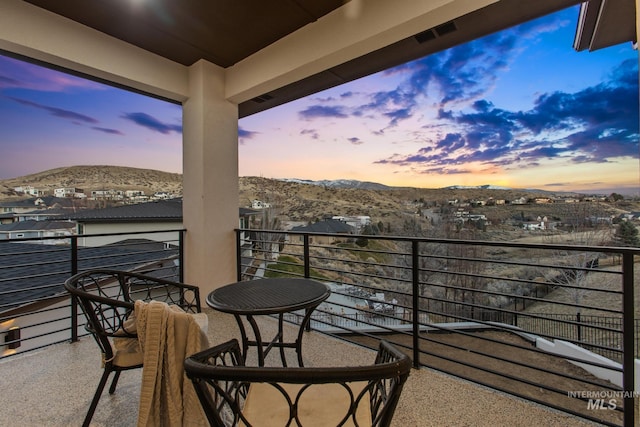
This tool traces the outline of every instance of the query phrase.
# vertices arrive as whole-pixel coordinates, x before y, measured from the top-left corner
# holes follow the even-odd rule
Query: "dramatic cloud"
[[[10,99],[23,105],[29,106],[47,111],[52,115],[60,118],[67,119],[77,123],[81,123],[96,124],[100,122],[97,119],[78,113],[71,111],[54,107],[47,106],[42,104],[19,98],[9,97]]]
[[[308,107],[304,110],[299,112],[299,115],[304,119],[310,120],[318,118],[347,118],[348,116],[346,112],[345,113],[346,108],[341,106],[329,106],[316,105]]]
[[[171,132],[180,133],[182,132],[182,126],[163,123],[155,118],[145,113],[140,112],[136,113],[125,113],[121,117],[132,122],[138,125],[159,133],[164,134],[170,134]]]
[[[550,17],[544,20],[537,20],[457,46],[441,52],[392,68],[380,74],[384,76],[398,75],[402,77],[396,88],[370,93],[365,103],[349,107],[345,106],[327,105],[336,102],[331,97],[315,99],[316,104],[307,108],[299,113],[302,118],[307,119],[362,117],[377,118],[381,126],[377,132],[383,133],[385,129],[397,127],[399,123],[412,117],[423,108],[425,102],[437,105],[444,109],[481,99],[483,95],[494,87],[501,71],[507,69],[521,51],[525,43],[530,44],[542,33],[553,31],[559,27],[569,24],[558,17]],[[353,91],[346,91],[340,95],[341,101],[352,100],[357,96]]]
[[[488,166],[512,167],[520,163],[534,164],[546,159],[567,158],[576,163],[605,163],[620,158],[636,157],[638,152],[638,69],[636,60],[626,60],[614,69],[607,81],[574,93],[557,91],[539,95],[535,100],[533,108],[527,111],[509,111],[497,108],[490,102],[480,99],[473,102],[468,110],[455,111],[441,109],[437,117],[441,123],[457,131],[447,133],[433,144],[419,149],[416,153],[403,156],[395,155],[377,162],[381,164],[412,165],[421,167],[430,172],[450,173],[454,170],[448,167],[477,161]]]

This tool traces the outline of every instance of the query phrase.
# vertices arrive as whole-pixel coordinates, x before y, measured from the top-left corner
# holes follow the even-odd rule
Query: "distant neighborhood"
[[[72,187],[62,187],[53,189],[53,196],[57,198],[68,198],[98,200],[106,200],[117,201],[127,203],[138,203],[153,200],[165,200],[178,196],[165,192],[156,192],[151,195],[146,195],[144,191],[138,190],[92,190],[88,195],[83,189]],[[20,186],[13,189],[17,195],[29,195],[37,197],[47,196],[48,191],[36,188],[32,186]]]
[[[181,195],[158,190],[149,195],[140,190],[120,190],[108,189],[87,191],[76,187],[62,187],[46,190],[29,185],[13,187],[15,195],[32,197],[0,201],[0,239],[48,238],[87,233],[87,223],[93,218],[109,216],[109,210],[118,209],[120,218],[135,218],[138,222],[145,218],[149,218],[150,223],[155,223],[165,206],[160,201],[181,200]],[[457,227],[471,226],[483,230],[492,225],[492,219],[481,208],[529,206],[534,213],[509,219],[509,224],[526,231],[556,230],[562,223],[562,219],[543,212],[542,206],[572,205],[594,203],[614,204],[624,197],[613,194],[609,196],[596,196],[557,195],[546,197],[518,197],[511,199],[493,197],[464,199],[456,198],[439,201],[419,199],[405,201],[399,210],[434,224],[445,220]],[[286,231],[315,232],[341,234],[371,234],[376,227],[385,228],[380,218],[372,219],[365,205],[359,214],[342,215],[338,212],[332,212],[328,204],[326,214],[302,221],[287,220],[286,216],[278,224],[279,229]],[[241,228],[265,228],[260,215],[265,212],[282,208],[264,200],[253,199],[248,202],[240,221]],[[635,221],[640,217],[640,213],[629,210],[618,214],[598,214],[587,219],[592,223],[612,224],[618,221]],[[171,203],[178,207],[169,215],[173,221],[181,219],[181,204]],[[57,240],[47,240],[43,243],[55,244]],[[535,206],[541,206],[540,213],[535,213]],[[125,209],[126,206],[138,206],[134,208]]]

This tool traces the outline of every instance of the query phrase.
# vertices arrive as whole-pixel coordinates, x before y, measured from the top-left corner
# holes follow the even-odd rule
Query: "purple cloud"
[[[13,97],[8,98],[23,105],[29,106],[47,111],[53,116],[61,118],[68,119],[74,122],[80,122],[92,124],[96,124],[100,122],[97,119],[78,113],[68,110],[48,106],[27,100]]]
[[[99,127],[92,127],[92,129],[97,130],[97,131],[109,134],[120,135],[124,135],[124,133],[116,129],[105,128]]]
[[[313,105],[299,112],[299,115],[304,119],[309,120],[319,118],[347,118],[348,116],[345,111],[345,107],[339,106],[331,106]]]
[[[151,116],[145,113],[139,112],[137,113],[124,113],[121,117],[134,123],[138,125],[159,133],[164,134],[168,134],[172,132],[178,133],[182,133],[182,126],[163,123]]]
[[[319,138],[319,134],[317,130],[313,129],[303,129],[300,133],[300,135],[305,135],[310,137],[315,140],[318,140]]]
[[[639,129],[638,86],[638,68],[636,60],[626,60],[619,64],[611,73],[608,80],[575,93],[557,92],[540,94],[529,111],[510,111],[497,108],[489,102],[481,99],[474,102],[470,111],[455,112],[441,109],[436,120],[457,130],[441,137],[432,144],[421,148],[416,153],[402,156],[395,155],[375,162],[380,164],[413,165],[432,171],[449,171],[451,167],[469,162],[479,162],[488,166],[510,167],[520,163],[536,164],[544,159],[567,158],[576,163],[602,163],[614,161],[618,158],[637,157]]]
[[[259,132],[251,131],[239,127],[238,131],[238,135],[239,143],[242,144],[248,140],[254,138],[257,134],[258,136]]]

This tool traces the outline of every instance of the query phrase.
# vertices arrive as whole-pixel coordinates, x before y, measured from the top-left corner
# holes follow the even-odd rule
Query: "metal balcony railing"
[[[310,326],[318,331],[365,346],[372,346],[381,336],[410,352],[416,367],[426,366],[606,425],[634,425],[634,361],[638,354],[638,326],[634,290],[634,266],[639,250],[632,248],[554,244],[526,244],[489,241],[328,234],[238,229],[238,280],[282,276],[314,278],[330,284],[333,295],[314,312]],[[288,321],[296,322],[300,316],[294,313]]]
[[[139,271],[174,280],[183,281],[183,243],[184,230],[147,231],[136,233],[117,233],[0,240],[0,344],[0,359],[57,343],[77,339],[79,334],[86,334],[84,327],[84,317],[78,315],[77,305],[72,303],[63,286],[65,280],[75,273],[94,268],[109,268]]]
[[[640,249],[550,244],[522,244],[485,241],[308,233],[237,229],[237,273],[240,280],[277,276],[310,277],[330,284],[333,295],[314,312],[311,327],[321,333],[372,348],[381,336],[411,353],[415,367],[425,366],[607,425],[634,426],[634,363],[638,349],[634,263]],[[63,282],[73,273],[100,267],[143,271],[182,281],[184,229],[168,231],[29,239],[0,240],[0,328],[1,358],[76,338],[84,320],[63,289]],[[296,322],[299,316],[293,313],[288,321]]]

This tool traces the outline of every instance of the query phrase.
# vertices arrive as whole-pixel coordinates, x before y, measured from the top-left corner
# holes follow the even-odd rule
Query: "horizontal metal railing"
[[[63,286],[65,280],[75,273],[94,268],[107,268],[153,272],[157,276],[182,281],[183,252],[182,245],[184,229],[125,233],[114,233],[0,240],[0,344],[0,358],[38,349],[55,343],[76,340],[79,333],[84,334],[83,324],[77,324],[85,318],[78,315],[77,305],[72,303]]]
[[[320,332],[370,347],[382,336],[412,354],[415,366],[427,366],[607,425],[633,425],[633,388],[637,325],[634,314],[634,262],[639,250],[630,248],[544,244],[523,244],[466,240],[300,233],[268,230],[237,230],[238,277],[242,280],[274,276],[310,277],[332,284],[332,297],[315,311],[311,326]],[[71,274],[93,267],[157,270],[167,277],[182,280],[182,242],[184,230],[158,231],[158,242],[148,242],[150,232],[65,237],[67,244],[47,245],[48,238],[0,240],[0,339],[4,344],[0,358],[71,339],[82,327],[72,322],[80,317],[63,289],[63,283]],[[118,243],[102,244],[107,238]],[[8,332],[18,326],[19,334]]]
[[[416,366],[426,366],[522,397],[606,425],[633,425],[634,387],[638,324],[634,315],[634,261],[640,250],[632,248],[554,244],[532,244],[469,240],[347,235],[238,229],[238,279],[243,280],[281,276],[314,278],[332,285],[332,296],[315,311],[310,325],[316,330],[366,346],[372,346],[381,336],[410,352]],[[295,313],[288,320],[296,321]]]

